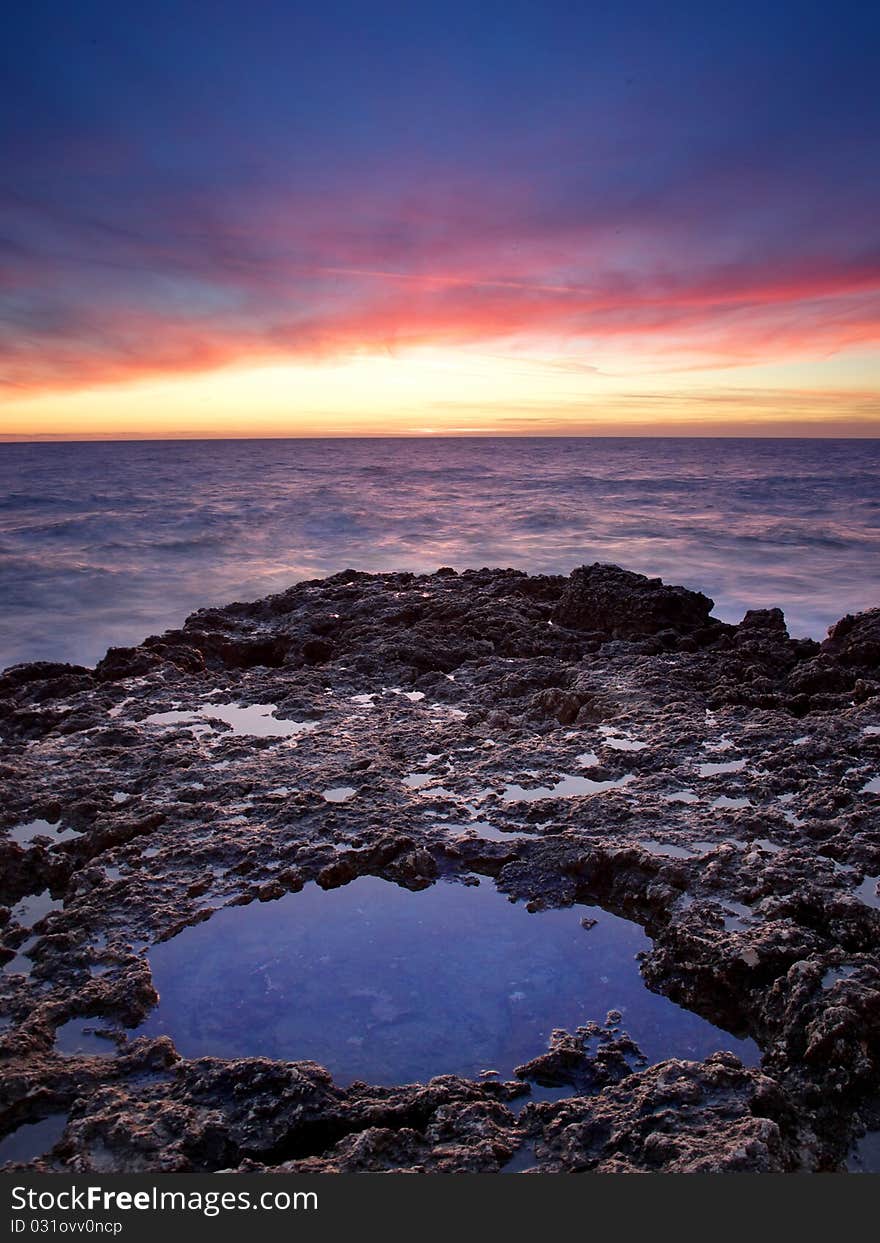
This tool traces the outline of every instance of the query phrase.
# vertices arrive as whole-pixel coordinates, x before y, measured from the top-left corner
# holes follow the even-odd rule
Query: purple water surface
[[[369,571],[510,565],[534,572],[567,572],[580,563],[604,559],[703,590],[715,599],[717,616],[737,621],[747,607],[784,606],[792,633],[819,636],[841,614],[880,603],[880,440],[513,439],[327,440],[1,444],[0,458],[0,665],[37,658],[94,663],[110,644],[132,643],[180,622],[197,607],[257,596],[350,566]]]

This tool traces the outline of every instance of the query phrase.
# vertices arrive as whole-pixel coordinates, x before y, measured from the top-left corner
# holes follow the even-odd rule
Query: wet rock
[[[748,610],[737,628],[739,637],[748,632],[754,631],[774,634],[785,639],[789,638],[783,611],[777,607],[769,609]]]
[[[582,1095],[627,1078],[636,1069],[647,1060],[637,1045],[625,1034],[621,1035],[607,1025],[601,1027],[595,1022],[579,1028],[573,1033],[558,1029],[552,1033],[547,1052],[514,1069],[519,1078],[549,1087],[570,1086]],[[620,1018],[619,1012],[610,1012],[609,1019],[615,1014],[617,1022]],[[591,1043],[598,1041],[596,1049],[591,1051]]]
[[[331,659],[334,651],[332,643],[325,640],[316,638],[306,640],[302,647],[302,654],[305,661],[309,664],[321,664]]]
[[[596,563],[574,570],[553,615],[555,623],[579,629],[604,632],[614,639],[655,635],[668,630],[674,635],[702,630],[707,626],[714,601],[700,593],[674,586],[667,586],[659,579],[651,579],[616,566]]]
[[[811,1133],[800,1128],[772,1081],[754,1071],[744,1069],[730,1054],[718,1054],[701,1064],[669,1061],[646,1070],[589,1098],[573,1098],[557,1104],[533,1106],[537,1156],[541,1170],[570,1173],[591,1172],[604,1173],[651,1172],[680,1173],[785,1172],[801,1169],[814,1145]]]
[[[880,607],[854,615],[847,615],[830,628],[828,637],[822,645],[823,654],[829,655],[842,664],[850,668],[854,667],[876,672],[880,666]]]
[[[751,610],[737,627],[713,621],[708,597],[610,566],[584,566],[567,578],[491,569],[372,575],[349,571],[260,600],[198,611],[177,630],[107,654],[94,671],[42,662],[0,675],[0,1132],[60,1112],[68,1122],[45,1167],[77,1171],[259,1169],[496,1172],[508,1162],[550,1171],[697,1171],[837,1169],[880,1090],[880,857],[874,784],[880,776],[879,609],[842,619],[822,645],[789,637],[780,610]],[[227,907],[276,901],[313,883],[328,889],[373,875],[414,891],[449,882],[490,884],[536,913],[583,902],[639,923],[651,940],[640,966],[646,985],[736,1036],[753,1038],[764,1056],[761,1072],[721,1054],[704,1062],[645,1063],[615,1014],[553,1037],[508,1084],[443,1077],[407,1087],[339,1086],[314,1063],[180,1058],[170,1041],[130,1037],[157,1002],[147,949]],[[57,1029],[75,1018],[110,1033],[109,1053],[65,1055],[55,1047]],[[522,1103],[530,1088],[566,1097]]]

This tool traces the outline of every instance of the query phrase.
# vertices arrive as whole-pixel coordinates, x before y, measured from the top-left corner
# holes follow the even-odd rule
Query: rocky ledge
[[[505,570],[372,575],[349,571],[259,601],[197,612],[179,629],[109,653],[94,669],[36,662],[0,676],[0,962],[0,1137],[56,1132],[18,1160],[47,1171],[153,1171],[785,1171],[842,1169],[858,1137],[880,1126],[880,796],[880,609],[842,619],[823,643],[790,638],[780,610],[750,611],[738,626],[713,620],[707,596],[597,564],[552,578]],[[147,950],[228,906],[273,902],[313,881],[329,890],[370,874],[416,891],[448,881],[492,886],[536,912],[583,902],[640,924],[651,941],[640,967],[647,987],[760,1048],[760,1070],[722,1049],[702,1062],[674,1059],[646,1065],[614,1012],[576,1031],[561,1031],[509,1080],[442,1075],[422,1084],[341,1087],[315,1062],[181,1057],[170,1039],[132,1034],[157,1003]],[[56,1033],[74,1018],[103,1031],[110,1055],[62,1050]]]

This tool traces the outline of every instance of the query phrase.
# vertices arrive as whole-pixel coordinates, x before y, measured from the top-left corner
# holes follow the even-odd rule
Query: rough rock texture
[[[43,1118],[66,1117],[60,1140],[32,1165],[59,1170],[707,1171],[838,1169],[863,1128],[877,1128],[880,1081],[880,782],[880,609],[841,620],[823,644],[789,638],[780,610],[750,611],[738,627],[712,620],[707,597],[608,566],[587,566],[565,579],[498,570],[372,576],[350,571],[255,602],[196,612],[181,629],[108,654],[94,669],[39,662],[0,675],[0,1138]],[[507,1082],[440,1077],[404,1087],[339,1086],[315,1063],[181,1058],[169,1040],[131,1036],[156,1001],[148,949],[225,906],[277,899],[313,881],[329,889],[370,873],[416,890],[454,879],[493,885],[532,910],[583,902],[638,922],[652,940],[641,969],[647,985],[737,1036],[751,1036],[763,1052],[761,1070],[744,1067],[730,1053],[647,1065],[614,1016],[555,1037]],[[108,1055],[63,1055],[55,1030],[77,1016],[106,1032]],[[252,706],[260,724],[243,726],[233,709]],[[347,801],[327,802],[331,787],[351,788]]]
[[[714,602],[704,595],[676,586],[665,585],[660,579],[651,579],[616,566],[597,563],[574,570],[553,612],[553,619],[558,624],[581,630],[595,631],[613,638],[631,638],[643,636],[664,635],[673,644],[684,635],[698,634],[705,641],[717,637],[718,623],[712,624],[709,617]]]

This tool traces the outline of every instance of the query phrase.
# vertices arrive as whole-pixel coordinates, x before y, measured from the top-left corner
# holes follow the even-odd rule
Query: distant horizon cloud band
[[[130,3],[48,1],[11,13],[2,51],[4,172],[0,186],[0,440],[301,436],[880,435],[880,94],[875,81],[880,9],[855,3],[743,3],[723,11],[692,2],[550,3],[300,3],[156,0],[148,19]]]

